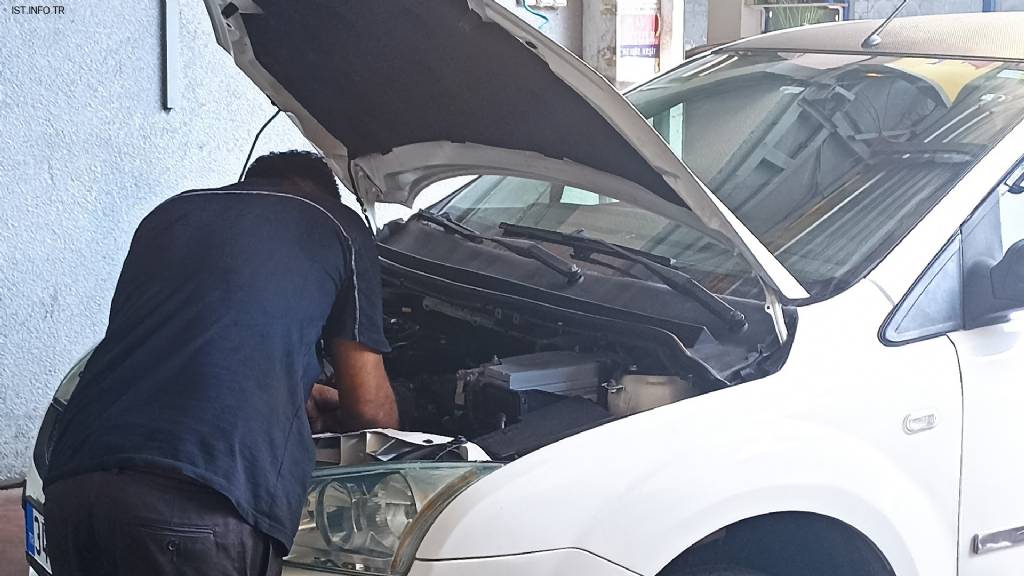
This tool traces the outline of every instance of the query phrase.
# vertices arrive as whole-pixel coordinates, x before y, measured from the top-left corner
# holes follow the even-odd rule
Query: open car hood
[[[672,212],[682,221],[697,218],[745,257],[762,280],[787,300],[807,299],[808,293],[673,153],[634,108],[594,70],[493,0],[205,0],[219,44],[231,53],[237,65],[292,119],[308,140],[323,153],[340,179],[372,208],[375,201],[411,205],[417,194],[433,182],[461,175],[503,174],[554,179],[611,195],[661,213]]]

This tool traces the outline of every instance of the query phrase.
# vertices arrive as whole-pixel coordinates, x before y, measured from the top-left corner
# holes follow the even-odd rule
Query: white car
[[[755,37],[713,51],[621,95],[584,64],[491,0],[391,1],[206,0],[218,42],[326,156],[372,215],[376,203],[412,204],[419,190],[450,177],[480,176],[429,209],[383,227],[380,238],[389,337],[395,349],[387,358],[406,429],[443,437],[380,432],[320,440],[323,460],[339,459],[316,470],[286,574],[486,575],[689,576],[1011,576],[1024,567],[1024,458],[1024,319],[1012,314],[1024,306],[1024,16],[1007,13],[898,19],[872,48],[861,47],[878,22],[837,23]],[[81,363],[60,386],[40,433],[26,494],[30,559],[37,574],[46,569],[41,487],[50,436],[74,387]]]

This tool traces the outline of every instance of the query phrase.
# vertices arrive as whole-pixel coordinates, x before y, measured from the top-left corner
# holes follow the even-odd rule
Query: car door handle
[[[1024,527],[1017,527],[1001,531],[985,534],[981,534],[975,535],[972,544],[972,549],[974,553],[978,555],[1019,546],[1024,544]]]

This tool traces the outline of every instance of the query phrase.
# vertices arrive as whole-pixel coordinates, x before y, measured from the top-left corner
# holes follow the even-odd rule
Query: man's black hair
[[[340,200],[340,192],[334,174],[322,156],[313,152],[297,150],[291,150],[282,152],[275,152],[256,158],[250,165],[245,174],[245,180],[262,179],[278,180],[297,179],[308,181],[325,194]]]

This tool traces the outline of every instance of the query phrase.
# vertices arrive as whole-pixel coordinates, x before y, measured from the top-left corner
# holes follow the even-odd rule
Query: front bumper
[[[591,576],[637,576],[637,574],[583,550],[575,549],[564,549],[515,555],[472,559],[433,561],[416,560],[408,576],[561,576],[577,574]],[[323,572],[308,571],[289,567],[284,570],[283,576],[325,576]]]

